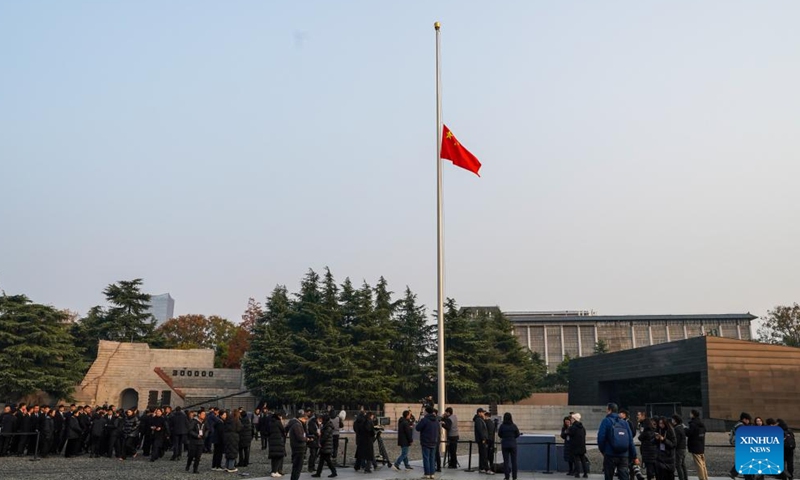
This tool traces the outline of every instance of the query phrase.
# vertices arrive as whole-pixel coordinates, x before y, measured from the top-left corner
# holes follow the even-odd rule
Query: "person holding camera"
[[[424,471],[423,479],[431,479],[435,478],[435,451],[438,446],[440,425],[432,407],[426,407],[426,415],[417,424],[415,428],[420,432],[420,441],[422,452]]]
[[[479,472],[492,475],[495,473],[490,469],[489,462],[488,449],[489,435],[485,418],[486,418],[486,411],[482,408],[478,408],[473,419],[474,427],[474,439],[478,446],[479,458]]]
[[[670,421],[663,417],[659,417],[657,421],[657,427],[655,433],[655,440],[657,449],[656,470],[656,476],[657,480],[673,480],[675,475],[675,447],[677,443],[676,435]]]

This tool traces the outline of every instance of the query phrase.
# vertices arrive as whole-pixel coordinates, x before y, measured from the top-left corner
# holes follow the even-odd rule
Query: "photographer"
[[[457,451],[459,437],[458,422],[458,418],[453,412],[452,407],[447,407],[443,417],[443,426],[446,432],[447,442],[447,452],[446,456],[448,460],[448,468],[458,468]]]
[[[409,410],[404,410],[398,424],[398,446],[401,447],[401,453],[391,468],[395,471],[400,471],[399,466],[402,461],[406,470],[411,470],[412,468],[409,463],[408,458],[409,449],[413,442],[413,428],[410,421],[411,413]]]

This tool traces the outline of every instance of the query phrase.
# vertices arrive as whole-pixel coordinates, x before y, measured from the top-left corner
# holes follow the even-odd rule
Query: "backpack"
[[[628,452],[631,440],[630,431],[627,422],[617,417],[613,422],[611,431],[612,437],[610,442],[613,452],[619,454],[627,453]]]

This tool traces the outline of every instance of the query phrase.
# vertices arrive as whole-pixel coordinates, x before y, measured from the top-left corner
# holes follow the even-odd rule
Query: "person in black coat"
[[[331,472],[331,474],[327,477],[332,478],[337,476],[337,474],[335,466],[331,459],[333,451],[333,437],[334,425],[329,415],[325,414],[321,416],[322,425],[319,430],[319,453],[320,457],[316,473],[311,476],[314,477],[320,477],[323,468],[323,464],[327,464]]]
[[[572,421],[568,430],[568,434],[571,442],[570,448],[573,456],[574,470],[574,477],[578,478],[582,469],[584,478],[588,478],[589,466],[589,462],[586,456],[586,431],[580,420],[581,416],[580,413],[572,413]]]
[[[239,435],[242,429],[242,425],[239,416],[238,411],[234,410],[232,414],[229,414],[223,425],[224,439],[226,466],[225,471],[232,473],[237,472],[236,463],[239,450]]]
[[[488,437],[487,448],[487,453],[489,461],[489,467],[492,472],[494,472],[493,468],[496,457],[496,435],[497,425],[494,420],[488,412],[486,412],[485,419]],[[437,458],[437,471],[439,471],[438,460]],[[440,449],[436,448],[437,456]]]
[[[402,412],[402,416],[398,422],[398,446],[401,447],[401,453],[394,463],[392,468],[398,472],[401,461],[404,465],[406,470],[411,470],[408,458],[409,449],[413,442],[413,427],[410,420],[411,413],[409,409]]]
[[[306,450],[307,443],[311,440],[307,435],[306,426],[307,418],[301,409],[298,413],[298,418],[291,419],[287,427],[287,435],[289,439],[292,455],[292,463],[291,480],[299,480],[303,465],[303,460]]]
[[[510,412],[506,412],[503,417],[503,421],[498,429],[498,433],[501,443],[501,449],[504,462],[504,480],[509,480],[509,475],[512,475],[513,480],[517,480],[518,471],[517,462],[517,438],[521,435],[518,427],[513,423],[513,419]]]
[[[485,418],[485,410],[482,408],[478,408],[476,414],[473,419],[474,427],[474,439],[478,446],[479,460],[479,472],[490,474],[494,474],[492,470],[490,470],[488,454],[488,432],[484,418]]]
[[[140,420],[132,409],[128,409],[125,413],[125,417],[123,421],[122,432],[121,436],[122,440],[122,455],[121,457],[123,460],[132,455],[135,458],[137,454],[139,439]]]
[[[222,467],[222,460],[225,450],[224,422],[228,419],[228,412],[220,410],[217,415],[212,427],[211,420],[212,416],[207,416],[207,421],[209,424],[209,434],[213,436],[212,471],[225,471]]]
[[[249,465],[250,451],[251,445],[253,438],[254,427],[248,416],[246,411],[240,408],[240,418],[242,426],[239,436],[239,456],[238,467],[245,467]]]
[[[51,452],[55,436],[54,418],[57,411],[47,408],[42,418],[40,430],[41,442],[41,446],[40,450],[42,458],[46,458]]]
[[[356,451],[356,463],[359,465],[364,465],[364,472],[369,474],[372,470],[372,466],[374,461],[374,446],[375,430],[373,420],[375,415],[371,412],[366,412],[364,416],[363,421],[358,424],[358,428],[355,432],[357,446]]]
[[[187,461],[185,469],[188,473],[190,466],[193,466],[193,473],[197,474],[200,460],[204,449],[204,445],[206,434],[206,426],[205,422],[206,416],[206,411],[201,411],[191,420],[187,434],[188,440],[188,448]]]
[[[261,441],[261,449],[266,450],[269,445],[268,439],[269,431],[269,422],[271,419],[271,414],[268,413],[266,407],[261,413],[257,427]]]
[[[29,433],[33,432],[33,424],[31,416],[24,404],[20,409],[17,419],[17,433]],[[31,435],[17,435],[18,440],[16,452],[18,456],[23,456],[29,443],[35,441]]]
[[[564,441],[563,459],[568,463],[569,467],[568,475],[572,475],[575,473],[574,456],[573,454],[571,437],[569,435],[569,429],[571,425],[572,419],[570,416],[565,416],[562,421],[562,426],[560,436]]]
[[[319,455],[320,443],[320,438],[322,423],[322,418],[320,414],[316,414],[308,420],[307,425],[308,435],[313,439],[307,444],[309,455],[308,471],[312,473],[316,471],[316,463]]]
[[[675,433],[670,421],[664,417],[659,417],[655,434],[655,438],[657,451],[656,466],[656,474],[657,480],[674,480],[675,462],[675,447],[677,442]]]
[[[90,429],[92,450],[91,451],[90,458],[102,456],[103,450],[103,435],[105,431],[106,422],[107,422],[104,410],[97,410],[91,419],[91,424]]]
[[[686,434],[687,438],[687,448],[693,459],[697,468],[698,476],[698,480],[708,480],[708,477],[704,453],[706,428],[700,417],[700,412],[697,410],[692,410],[690,414],[691,416]]]
[[[642,461],[645,465],[647,476],[647,480],[651,480],[655,478],[656,474],[656,466],[657,448],[655,438],[655,425],[653,420],[649,418],[645,418],[642,422],[642,431],[638,438],[641,444],[641,451]]]
[[[679,480],[688,480],[688,474],[685,463],[685,459],[687,447],[687,439],[686,430],[681,417],[675,413],[671,418],[671,423],[675,433],[676,438],[675,453],[675,467]]]
[[[268,456],[271,461],[271,477],[279,477],[283,475],[283,461],[286,455],[286,449],[285,445],[286,435],[286,431],[280,413],[275,412],[266,419],[266,437],[268,441]]]
[[[189,421],[185,414],[182,410],[180,406],[177,406],[172,414],[169,418],[170,429],[170,433],[172,441],[172,447],[173,453],[170,459],[173,461],[181,459],[184,445],[186,442],[189,425]]]
[[[5,405],[2,416],[0,419],[0,457],[8,455],[14,437],[12,435],[15,431],[17,417],[11,412],[11,406]]]
[[[71,415],[67,420],[67,442],[65,446],[65,457],[67,458],[75,456],[80,454],[82,443],[83,430],[81,427],[79,417],[85,414],[81,412]]]
[[[166,420],[163,415],[163,411],[159,408],[155,409],[154,416],[150,419],[149,426],[152,436],[152,440],[150,456],[150,461],[155,462],[162,454],[162,450],[167,433],[168,425]]]

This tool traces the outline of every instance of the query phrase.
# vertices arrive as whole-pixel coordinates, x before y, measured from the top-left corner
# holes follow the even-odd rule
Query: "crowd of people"
[[[0,456],[15,456],[36,455],[45,458],[52,455],[62,455],[67,458],[87,455],[92,458],[115,458],[121,461],[142,457],[154,463],[171,451],[170,461],[182,461],[186,452],[185,470],[198,473],[202,454],[211,454],[211,471],[236,472],[250,463],[250,448],[254,439],[258,440],[270,459],[272,478],[283,477],[283,461],[287,454],[286,443],[290,443],[293,466],[292,479],[297,480],[302,469],[304,456],[308,452],[308,465],[313,477],[319,477],[324,464],[330,468],[332,477],[336,477],[335,460],[345,412],[335,415],[331,412],[315,413],[301,411],[286,424],[281,413],[258,409],[249,413],[242,408],[225,410],[214,407],[184,410],[180,407],[150,408],[141,413],[135,408],[124,410],[111,405],[95,407],[70,405],[54,408],[44,405],[29,405],[22,403],[15,407],[6,405],[0,419]]]
[[[673,480],[677,473],[679,480],[688,480],[686,464],[687,452],[692,456],[699,480],[708,480],[708,476],[705,458],[705,442],[706,428],[698,410],[691,410],[688,426],[678,414],[667,417],[648,417],[644,411],[637,412],[635,421],[626,410],[619,410],[616,404],[610,403],[607,408],[607,415],[601,423],[597,435],[598,447],[603,456],[603,468],[605,480],[614,480],[615,476],[621,480],[628,480],[633,477],[639,480]],[[783,430],[784,468],[779,478],[786,480],[793,480],[795,440],[793,432],[783,419],[770,419],[762,420],[759,416],[754,419],[744,411],[729,435],[731,446],[736,444],[737,429],[741,426],[778,426]],[[586,473],[585,455],[581,456],[579,452],[585,453],[585,435],[582,443],[580,437],[571,435],[573,424],[581,419],[574,414],[564,419],[562,435],[565,440],[565,451],[570,450],[570,467],[575,469],[571,473],[578,477],[581,463]],[[730,478],[735,479],[739,473],[734,465],[730,472]],[[744,475],[745,480],[759,480],[760,475]],[[634,437],[638,438],[641,456],[637,455]],[[640,466],[644,466],[644,474]]]

